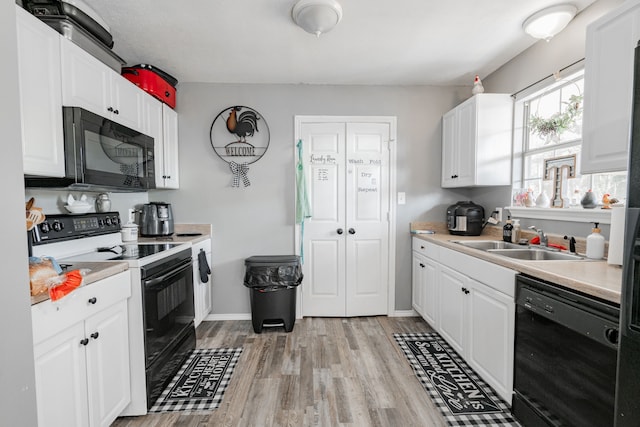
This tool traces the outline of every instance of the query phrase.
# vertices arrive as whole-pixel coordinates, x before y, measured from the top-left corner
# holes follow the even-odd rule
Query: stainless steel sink
[[[481,241],[479,240],[473,241],[452,241],[455,243],[468,247],[476,249],[485,250],[493,250],[497,249],[506,250],[523,249],[523,246],[518,244],[501,241],[495,241],[489,240]]]
[[[581,256],[569,253],[561,252],[557,252],[541,249],[528,248],[526,249],[502,249],[488,250],[490,253],[516,259],[536,261],[547,260],[562,260],[566,261],[575,260],[584,260],[585,258]]]

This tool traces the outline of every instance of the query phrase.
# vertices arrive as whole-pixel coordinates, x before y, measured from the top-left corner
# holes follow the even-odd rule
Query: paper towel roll
[[[623,264],[624,241],[625,221],[625,213],[626,211],[624,206],[612,206],[609,244],[608,251],[608,264],[621,265]]]

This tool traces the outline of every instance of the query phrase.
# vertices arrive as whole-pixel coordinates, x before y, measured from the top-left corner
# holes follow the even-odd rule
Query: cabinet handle
[[[108,106],[107,111],[112,112],[114,111],[113,107],[109,107]]]
[[[89,299],[88,302],[90,304],[96,304],[97,300],[97,298],[95,297],[93,297]]]
[[[119,114],[119,110],[117,109],[116,109],[112,112],[114,112],[114,114],[118,115]]]
[[[458,176],[459,175],[455,174],[450,177],[452,178],[458,178]]]
[[[418,265],[422,268],[425,268],[425,265],[422,263],[421,263]]]
[[[97,331],[93,333],[90,336],[91,338],[96,339],[98,338],[99,334]]]
[[[425,247],[424,246],[420,246],[421,249],[425,249]]]
[[[341,228],[339,228],[336,230],[337,234],[342,235],[343,233],[343,229]]]
[[[80,340],[80,344],[84,346],[85,346],[89,343],[89,339],[87,338],[83,338],[85,339]]]
[[[471,292],[465,287],[461,287],[463,288],[461,289],[463,293],[468,294]]]
[[[355,229],[353,228],[349,228],[348,233],[352,235],[356,233]]]

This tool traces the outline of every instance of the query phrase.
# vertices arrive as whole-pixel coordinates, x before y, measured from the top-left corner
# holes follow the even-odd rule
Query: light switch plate
[[[398,205],[404,205],[406,202],[406,196],[405,192],[398,192],[397,195],[397,201]]]

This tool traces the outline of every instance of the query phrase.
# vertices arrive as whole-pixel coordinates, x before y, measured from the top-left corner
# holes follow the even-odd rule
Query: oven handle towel
[[[244,281],[245,286],[261,292],[270,292],[298,287],[302,282],[303,278],[302,269],[299,256],[293,255],[277,255],[275,256],[255,256],[245,259],[245,265],[246,269]]]
[[[200,249],[198,256],[199,272],[202,283],[207,283],[210,277],[208,277],[211,273],[210,267],[206,258],[206,254],[204,249]]]

